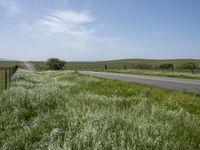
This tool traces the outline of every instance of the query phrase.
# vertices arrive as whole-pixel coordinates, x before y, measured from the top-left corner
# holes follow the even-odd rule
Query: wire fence
[[[1,76],[0,80],[4,80],[4,85],[5,89],[7,89],[11,83],[12,81],[12,77],[16,72],[18,68],[17,64],[16,66],[8,67],[0,67],[1,75]]]

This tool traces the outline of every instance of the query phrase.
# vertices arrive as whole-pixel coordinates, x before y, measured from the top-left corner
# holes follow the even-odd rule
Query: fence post
[[[108,69],[106,63],[105,66],[106,71]]]

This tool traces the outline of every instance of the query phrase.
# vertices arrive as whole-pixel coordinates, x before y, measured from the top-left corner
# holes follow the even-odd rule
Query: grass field
[[[164,72],[161,70],[146,70],[136,69],[120,70],[115,69],[111,70],[106,71],[108,72],[124,73],[132,74],[143,75],[157,76],[172,77],[180,78],[195,79],[200,79],[200,72],[194,72],[196,73],[188,72],[180,71],[174,70],[176,71],[165,70]]]
[[[5,150],[12,149],[19,150],[23,149],[27,150],[34,149],[62,150],[67,149],[178,149],[176,150],[200,149],[200,97],[195,95],[182,93],[155,88],[148,86],[98,78],[80,75],[75,72],[64,71],[56,72],[52,71],[34,72],[30,72],[23,70],[18,70],[13,79],[13,83],[11,88],[3,93],[0,98],[0,148]]]
[[[146,64],[154,66],[158,66],[162,64],[166,64],[169,63],[174,64],[175,67],[179,66],[182,64],[188,63],[189,62],[193,62],[200,66],[200,60],[190,59],[182,59],[166,60],[162,60],[144,59],[124,59],[120,60],[114,60],[106,61],[88,62],[67,62],[66,65],[66,69],[77,70],[92,70],[99,69],[104,70],[105,68],[105,63],[109,69],[124,69],[124,64],[128,69],[132,69],[133,67],[133,66],[141,64]],[[41,61],[40,63],[42,63]]]
[[[18,61],[0,61],[0,67],[7,67],[11,66],[20,65],[22,63]]]
[[[92,70],[99,69],[104,70],[105,68],[105,64],[107,65],[109,69],[124,69],[124,65],[125,65],[130,69],[134,66],[140,64],[146,64],[154,66],[158,66],[162,64],[165,64],[170,63],[175,65],[175,67],[189,62],[193,62],[200,66],[200,60],[190,59],[182,59],[166,60],[162,60],[144,59],[124,59],[120,60],[115,60],[105,61],[87,62],[73,62],[67,61],[65,69],[70,70]],[[45,61],[32,61],[36,68],[42,69],[46,69],[47,68],[46,63]],[[21,62],[17,61],[0,61],[0,66],[11,65],[15,65],[17,64],[22,66],[23,68],[23,64]]]
[[[96,69],[100,70],[104,70],[105,68],[105,63],[109,69],[124,69],[124,64],[127,68],[128,69],[132,69],[133,66],[141,64],[146,64],[154,66],[158,66],[162,64],[166,64],[169,63],[174,64],[175,67],[186,63],[193,62],[200,66],[200,60],[190,59],[182,59],[166,60],[162,60],[144,59],[124,59],[120,60],[115,60],[105,61],[87,62],[69,62],[67,61],[65,65],[65,69],[70,70],[96,70]],[[22,67],[24,67],[22,62],[16,61],[0,61],[0,66],[9,66],[18,65]],[[32,61],[32,62],[36,68],[41,69],[47,69],[46,62],[44,61]]]

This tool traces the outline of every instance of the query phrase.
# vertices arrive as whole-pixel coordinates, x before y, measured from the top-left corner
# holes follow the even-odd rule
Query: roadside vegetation
[[[150,75],[157,76],[174,77],[181,78],[196,79],[200,79],[200,60],[189,60],[185,59],[175,60],[145,60],[141,59],[125,60],[117,60],[101,62],[66,62],[64,65],[64,62],[58,59],[50,59],[46,62],[48,63],[42,62],[33,62],[34,66],[37,70],[49,70],[47,69],[56,70],[64,69],[71,70],[78,70],[99,71],[106,71],[111,72],[126,73],[142,75]]]
[[[13,78],[12,86],[0,96],[0,149],[8,150],[11,149],[19,150],[23,149],[27,150],[34,149],[62,150],[67,149],[178,149],[200,149],[200,96],[155,88],[149,86],[99,78],[84,76],[72,71],[53,71],[31,72],[19,69]]]
[[[104,70],[108,72],[124,73],[140,75],[146,75],[155,76],[172,77],[180,78],[193,79],[200,79],[200,71],[196,72],[193,72],[181,70],[182,71],[176,70],[164,70],[164,71],[159,69],[155,70],[141,69],[130,69],[124,70],[113,69],[109,70]]]
[[[53,70],[64,70],[65,64],[65,62],[59,59],[55,58],[50,58],[49,60],[48,58],[46,65],[47,63],[48,69]]]
[[[0,70],[0,95],[1,93],[4,89],[5,85],[4,87],[4,72]]]

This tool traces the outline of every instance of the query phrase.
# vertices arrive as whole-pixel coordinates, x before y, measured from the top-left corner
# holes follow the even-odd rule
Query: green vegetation
[[[0,95],[5,88],[5,85],[4,80],[1,79],[0,82]]]
[[[153,67],[158,67],[163,64],[173,64],[175,68],[178,67],[179,67],[183,64],[194,63],[199,66],[200,66],[200,60],[190,59],[183,59],[165,60],[159,60],[141,59],[125,59],[123,60],[116,60],[106,61],[88,62],[67,62],[65,65],[65,69],[70,70],[95,70],[97,69],[104,70],[106,65],[108,69],[124,69],[124,67],[125,65],[127,69],[137,68],[138,69],[150,69]],[[43,61],[37,62],[39,61],[35,61],[31,62],[35,65],[35,67],[41,70],[46,69],[48,69],[48,67],[44,61],[42,62]],[[0,63],[1,65],[1,61]]]
[[[127,69],[131,69],[135,68],[140,69],[150,69],[158,67],[163,64],[173,64],[174,66],[174,68],[181,66],[183,64],[191,63],[191,62],[196,64],[196,65],[200,66],[200,60],[188,59],[183,59],[165,60],[160,60],[142,59],[126,59],[122,60],[115,60],[107,61],[89,62],[69,62],[65,65],[66,67],[64,68],[71,70],[93,70],[97,69],[104,70],[106,64],[108,69],[124,69],[124,67],[125,65]]]
[[[4,89],[5,88],[4,81],[4,72],[0,70],[0,95],[1,93]]]
[[[159,66],[159,69],[165,70],[165,69],[169,70],[170,69],[174,69],[174,65],[172,64],[163,64]]]
[[[200,98],[199,96],[155,88],[148,86],[92,77],[80,75],[76,72],[62,71],[56,71],[30,72],[22,70],[18,70],[13,79],[12,87],[3,93],[0,98],[0,149],[8,150],[9,149],[21,150],[40,149],[56,150],[69,149],[175,149],[200,149]]]
[[[200,72],[192,73],[194,72],[188,72],[173,70],[148,70],[134,69],[122,70],[118,70],[112,69],[114,70],[108,70],[107,72],[125,73],[129,74],[144,75],[156,76],[171,77],[181,78],[192,79],[200,79]]]
[[[56,58],[51,58],[47,60],[47,65],[50,70],[63,70],[65,66],[65,62],[60,60]]]
[[[17,61],[0,61],[0,67],[6,67],[18,65],[20,66],[21,64],[21,62]]]
[[[189,63],[182,64],[180,67],[181,69],[185,69],[194,70],[198,68],[198,65],[193,62],[189,62]]]

